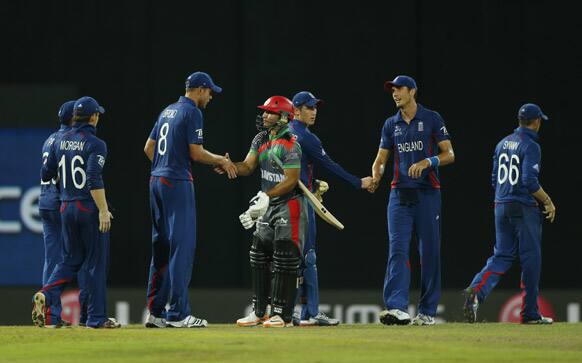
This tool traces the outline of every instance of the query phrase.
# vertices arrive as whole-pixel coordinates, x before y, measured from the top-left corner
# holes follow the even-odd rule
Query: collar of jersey
[[[71,127],[71,126],[63,124],[61,124],[59,130],[60,131],[65,131],[70,129]]]
[[[520,133],[522,133],[530,137],[535,140],[538,140],[539,138],[539,137],[538,133],[526,127],[517,127],[519,128],[515,129],[515,132]]]
[[[73,125],[73,129],[74,128],[81,130],[81,129],[84,130],[88,131],[94,134],[96,133],[96,129],[95,126],[82,122],[84,123],[77,123]]]
[[[303,129],[301,130],[307,129],[307,124],[298,120],[293,120],[290,122],[290,126],[291,126],[295,129]]]
[[[286,126],[282,128],[277,135],[274,136],[273,137],[269,131],[269,140],[276,140],[280,138],[286,133],[289,131],[289,127],[287,126]]]
[[[417,103],[417,111],[414,117],[411,121],[411,122],[416,119],[422,119],[423,114],[425,109],[424,108],[421,104]],[[395,122],[405,122],[405,121],[402,116],[401,111],[402,110],[398,110],[397,114],[395,116]]]
[[[178,102],[183,103],[188,103],[195,107],[197,107],[196,103],[192,100],[189,98],[184,96],[180,96]]]

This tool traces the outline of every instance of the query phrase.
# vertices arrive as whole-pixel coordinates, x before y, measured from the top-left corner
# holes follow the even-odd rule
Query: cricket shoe
[[[292,317],[292,322],[293,326],[300,326],[301,322],[301,318],[299,313],[297,312],[295,312]]]
[[[167,327],[170,328],[204,328],[208,326],[208,322],[204,319],[197,318],[191,315],[188,316],[180,321],[167,321]]]
[[[157,317],[150,313],[149,312],[145,323],[146,324],[144,324],[146,328],[165,328],[167,327],[167,323],[166,319]]]
[[[420,326],[429,325],[435,325],[436,323],[434,317],[420,313],[411,321],[411,325],[416,325]]]
[[[293,325],[292,322],[287,323],[278,315],[274,315],[267,320],[262,323],[263,327],[268,328],[282,328]]]
[[[57,324],[51,325],[45,325],[45,328],[51,328],[55,329],[62,328],[70,328],[72,327],[72,323],[68,321],[64,320],[60,320]]]
[[[324,313],[323,312],[319,312],[315,317],[311,317],[307,320],[301,320],[300,325],[301,326],[336,326],[340,324],[340,322],[338,319],[334,319],[329,317]]]
[[[248,316],[241,318],[236,321],[236,325],[240,327],[251,327],[256,326],[261,324],[269,318],[267,313],[266,315],[261,318],[258,317],[255,313],[255,311],[252,311]]]
[[[408,325],[411,320],[410,316],[408,313],[398,309],[392,309],[386,310],[381,311],[379,315],[379,319],[382,324],[389,325]]]
[[[548,325],[553,324],[553,320],[552,318],[540,316],[540,318],[539,319],[531,320],[525,320],[520,323],[524,324],[535,324]]]
[[[33,295],[32,314],[32,321],[34,325],[41,328],[45,326],[46,312],[46,297],[43,292],[38,292]]]
[[[469,323],[475,323],[477,319],[477,314],[479,303],[477,295],[472,288],[467,288],[464,292],[465,297],[464,308],[463,306],[465,320]]]
[[[116,329],[121,327],[121,324],[114,318],[107,318],[107,320],[101,324],[97,326],[92,326],[86,325],[86,328],[91,329]]]

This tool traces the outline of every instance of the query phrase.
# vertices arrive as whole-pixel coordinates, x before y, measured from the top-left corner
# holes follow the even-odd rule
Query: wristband
[[[428,158],[425,159],[429,161],[430,167],[439,166],[440,162],[440,161],[437,155],[432,157]]]

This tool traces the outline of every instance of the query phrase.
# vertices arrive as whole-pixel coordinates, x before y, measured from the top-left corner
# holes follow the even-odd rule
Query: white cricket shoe
[[[256,326],[261,324],[265,321],[268,320],[268,316],[266,313],[264,317],[260,318],[255,314],[255,311],[252,311],[248,316],[241,318],[236,321],[236,325],[240,327],[251,327]]]
[[[149,312],[145,323],[146,324],[144,324],[146,328],[166,328],[167,324],[166,319],[157,317],[155,316],[150,313]]]
[[[288,323],[287,323],[278,315],[274,315],[267,320],[262,323],[263,327],[268,328],[283,328],[287,326],[293,326],[292,322]]]
[[[434,317],[420,313],[412,320],[411,325],[416,325],[420,326],[425,325],[435,325],[436,323]]]
[[[391,309],[389,310],[383,310],[379,315],[379,319],[382,324],[389,325],[408,325],[411,320],[410,316],[408,313],[398,309]]]
[[[540,316],[540,318],[536,320],[532,320],[522,321],[522,324],[537,324],[548,325],[553,324],[553,319],[549,317],[546,317]]]
[[[324,313],[323,312],[319,312],[315,317],[311,317],[307,320],[301,320],[299,325],[302,326],[336,326],[340,324],[340,322],[338,319],[334,319],[329,317]]]
[[[180,321],[166,321],[167,325],[167,327],[172,328],[204,328],[208,326],[208,322],[204,319],[197,318],[191,315],[189,315],[184,319]]]

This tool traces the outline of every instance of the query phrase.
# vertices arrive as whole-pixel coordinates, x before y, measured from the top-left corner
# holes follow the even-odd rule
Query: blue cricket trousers
[[[302,304],[301,315],[301,320],[306,320],[311,317],[315,317],[319,312],[319,293],[315,246],[316,240],[316,216],[313,207],[308,202],[307,207],[308,226],[306,233],[305,244],[303,254],[303,269],[302,274],[303,278],[303,282],[300,286],[299,292],[299,296],[305,298],[306,303]]]
[[[416,189],[417,200],[414,202],[402,203],[401,198],[402,189],[391,189],[387,211],[389,239],[388,262],[385,276],[383,293],[385,306],[389,309],[397,309],[407,312],[409,300],[410,274],[409,251],[413,232],[417,237],[421,268],[421,294],[417,312],[434,317],[436,313],[441,291],[440,245],[441,223],[440,219],[441,209],[441,195],[439,189]]]
[[[106,283],[109,254],[109,233],[99,233],[99,226],[98,209],[92,200],[63,202],[61,206],[61,213],[63,241],[63,257],[62,262],[57,263],[50,277],[41,291],[45,293],[47,306],[46,325],[56,324],[60,321],[61,311],[60,297],[65,287],[82,268],[86,276],[84,283],[86,288],[87,314],[86,325],[93,327],[100,326],[107,320],[106,307]]]
[[[521,279],[521,284],[525,291],[524,300],[521,315],[521,320],[536,320],[540,318],[537,302],[539,291],[539,283],[541,268],[541,252],[542,216],[538,206],[527,206],[517,202],[496,203],[495,210],[496,241],[493,254],[487,261],[486,265],[474,278],[470,286],[475,291],[480,302],[484,301],[499,281],[502,275],[506,273],[518,256],[522,270]]]
[[[150,313],[157,317],[164,317],[169,321],[179,321],[191,314],[188,296],[188,289],[192,272],[196,243],[196,215],[194,186],[191,181],[151,176],[150,181],[150,203],[152,226],[152,260],[151,260],[147,293],[147,306]],[[170,309],[165,312],[165,306],[169,299]]]

